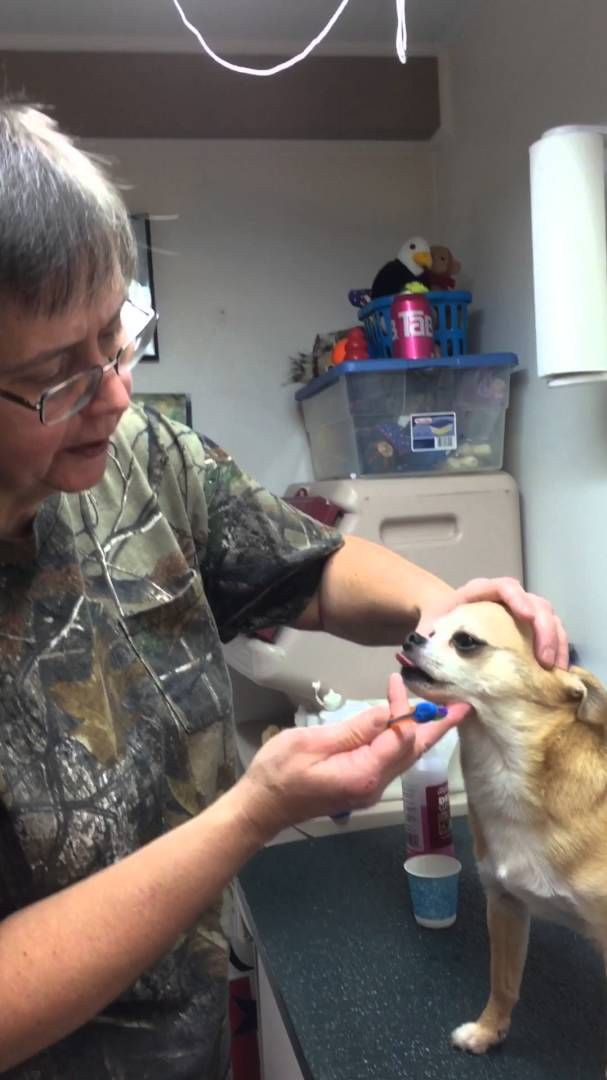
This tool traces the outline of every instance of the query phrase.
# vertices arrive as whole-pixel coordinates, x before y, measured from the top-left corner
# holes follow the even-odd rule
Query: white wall
[[[135,388],[144,391],[189,391],[192,396],[194,426],[225,446],[247,470],[279,494],[292,481],[312,477],[305,434],[295,406],[292,385],[286,385],[290,354],[311,349],[316,331],[328,331],[356,323],[356,315],[347,300],[348,288],[368,286],[380,264],[392,257],[408,234],[434,231],[433,151],[426,146],[370,143],[133,140],[92,142],[88,146],[117,160],[116,174],[134,186],[125,194],[131,210],[158,215],[179,215],[176,221],[152,222],[157,306],[160,312],[160,363],[139,365]]]
[[[536,378],[528,171],[528,147],[547,127],[576,122],[604,122],[607,118],[607,5],[604,0],[461,0],[462,37],[449,56],[452,127],[440,144],[438,215],[442,234],[464,262],[478,307],[482,310],[480,338],[483,349],[516,351],[526,371],[513,379],[513,401],[508,417],[509,430],[506,464],[522,488],[527,587],[550,598],[561,614],[585,664],[607,678],[607,576],[604,539],[607,528],[607,385],[549,389]],[[580,297],[563,297],[563,304],[583,302],[584,266],[579,267]],[[555,291],[560,281],[557,265],[543,270],[553,274]]]

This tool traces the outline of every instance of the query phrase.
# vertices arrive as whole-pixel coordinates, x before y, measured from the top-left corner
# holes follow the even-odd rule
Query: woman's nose
[[[87,411],[95,413],[122,413],[129,407],[132,387],[132,374],[119,374],[113,368],[105,372],[94,397],[86,407]]]

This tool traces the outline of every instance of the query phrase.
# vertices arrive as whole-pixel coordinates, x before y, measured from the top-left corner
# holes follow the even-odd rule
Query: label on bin
[[[411,448],[412,452],[444,451],[457,450],[456,416],[455,412],[438,413],[412,414],[410,419],[411,437]]]

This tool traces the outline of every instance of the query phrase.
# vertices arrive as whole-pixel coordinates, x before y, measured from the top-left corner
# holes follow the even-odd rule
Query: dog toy
[[[440,245],[432,245],[430,249],[432,262],[427,274],[432,290],[446,291],[455,289],[456,284],[455,277],[461,270],[461,264],[453,255],[448,247]]]
[[[344,362],[346,358],[347,339],[345,337],[338,340],[334,346],[331,353],[331,365],[336,366]]]
[[[406,285],[402,291],[405,294],[423,294],[428,292],[429,290],[427,286],[421,282],[416,280],[411,282]]]
[[[346,335],[346,342],[344,359],[347,361],[352,360],[364,360],[369,359],[369,351],[366,337],[362,327],[355,327],[348,331]]]
[[[363,360],[369,359],[369,350],[366,337],[362,327],[355,327],[348,330],[345,335],[337,341],[333,348],[331,356],[331,363],[335,366],[346,361]]]
[[[364,448],[364,456],[366,468],[372,472],[384,472],[395,471],[410,450],[410,434],[396,421],[388,421],[377,425],[370,431],[368,439]]]
[[[432,256],[428,242],[421,236],[412,237],[403,244],[396,257],[381,267],[374,279],[371,290],[372,299],[398,294],[403,291],[408,284],[416,281],[429,287],[430,282],[426,275],[432,264]]]
[[[363,289],[351,289],[348,293],[348,299],[354,307],[359,309],[368,305],[371,300],[371,293],[369,288]]]
[[[411,448],[411,433],[409,417],[402,417],[397,421],[385,421],[364,432],[360,432],[361,449],[366,471],[372,473],[386,473],[403,471],[406,466],[407,471],[427,470],[437,468],[445,462],[447,454],[444,450],[432,450],[421,453],[412,453]]]
[[[312,351],[308,353],[299,352],[297,356],[290,357],[291,368],[289,382],[306,384],[315,378],[326,373],[333,362],[332,355],[335,344],[345,339],[348,329],[338,330],[339,331],[316,335]]]

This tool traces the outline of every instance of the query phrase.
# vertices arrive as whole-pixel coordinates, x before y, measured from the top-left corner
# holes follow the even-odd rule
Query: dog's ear
[[[582,668],[572,667],[568,671],[567,688],[569,699],[577,703],[576,715],[578,720],[591,725],[607,727],[607,689],[595,676]]]

